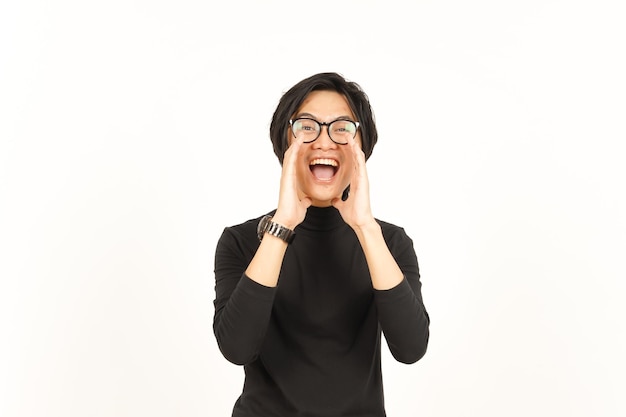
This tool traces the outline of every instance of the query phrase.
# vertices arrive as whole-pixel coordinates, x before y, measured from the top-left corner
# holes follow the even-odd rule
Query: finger
[[[367,175],[364,154],[362,150],[358,144],[355,139],[349,139],[349,146],[352,154],[354,165],[354,170],[352,174],[352,179],[351,181],[356,190]]]
[[[365,167],[365,155],[358,143],[354,138],[349,138],[348,143],[352,152],[357,168],[361,169]]]
[[[283,168],[286,174],[291,175],[295,175],[297,158],[298,155],[303,142],[301,139],[294,138],[292,142],[289,147],[285,153],[285,156],[283,162]]]

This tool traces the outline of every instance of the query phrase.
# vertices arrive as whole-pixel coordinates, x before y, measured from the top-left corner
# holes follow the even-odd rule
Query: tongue
[[[314,165],[311,169],[314,176],[318,179],[326,180],[331,178],[334,174],[334,168],[330,166],[324,165]]]

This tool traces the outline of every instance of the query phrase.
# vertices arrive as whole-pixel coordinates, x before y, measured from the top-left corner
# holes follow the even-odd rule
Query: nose
[[[335,142],[333,142],[329,135],[329,125],[322,125],[320,134],[318,138],[313,142],[313,146],[318,149],[332,149],[337,146]]]

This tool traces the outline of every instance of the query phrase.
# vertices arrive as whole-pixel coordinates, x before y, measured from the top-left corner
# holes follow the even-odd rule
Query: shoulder
[[[375,219],[381,227],[384,236],[390,238],[409,238],[404,228],[398,225],[379,219]]]
[[[395,224],[380,219],[376,219],[382,230],[383,236],[390,250],[394,251],[394,249],[402,249],[413,246],[413,241],[406,232],[405,228]]]
[[[235,232],[244,232],[252,229],[256,230],[257,225],[260,220],[265,214],[252,218],[237,224],[227,226],[223,229],[226,231]]]
[[[224,227],[220,241],[228,240],[229,241],[250,241],[257,242],[257,226],[262,217],[268,214],[274,214],[275,210],[271,211],[260,215],[237,224]]]

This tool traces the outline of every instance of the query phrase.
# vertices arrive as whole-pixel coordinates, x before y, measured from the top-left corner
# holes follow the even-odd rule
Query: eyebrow
[[[294,119],[303,118],[311,118],[317,121],[319,121],[317,117],[315,115],[308,113],[304,112],[306,113],[299,113],[294,116]],[[354,121],[354,118],[348,115],[343,115],[338,117],[331,120],[332,121],[341,120],[345,120]]]

